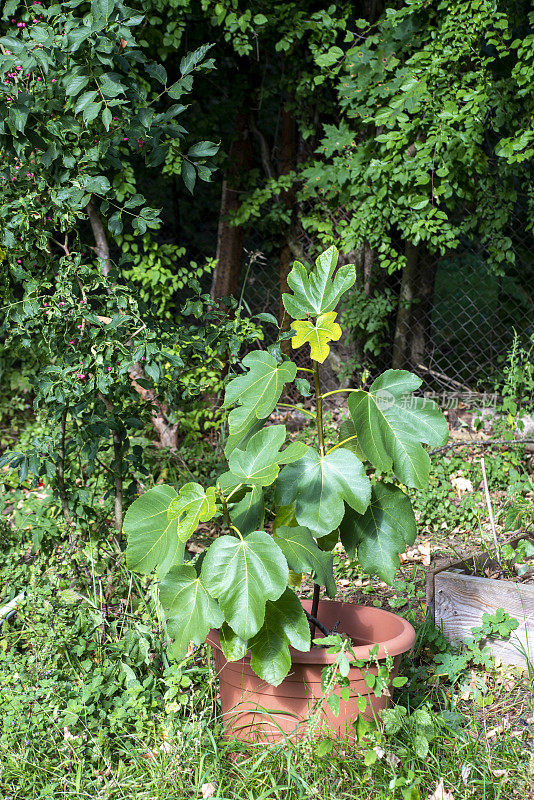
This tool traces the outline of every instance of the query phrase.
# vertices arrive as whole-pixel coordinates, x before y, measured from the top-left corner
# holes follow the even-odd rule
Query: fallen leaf
[[[486,739],[494,738],[496,736],[505,732],[511,727],[508,719],[504,719],[502,723],[498,726],[491,729],[486,733]]]
[[[461,777],[463,782],[466,787],[467,785],[470,774],[472,770],[472,764],[471,764],[467,762],[463,764],[461,772]]]
[[[466,491],[469,492],[474,492],[472,481],[461,476],[451,476],[451,483],[454,488],[458,490],[459,494]]]
[[[443,777],[437,784],[433,794],[428,796],[428,800],[454,800],[454,797],[452,793],[445,789]]]
[[[206,783],[202,785],[201,790],[202,794],[202,798],[205,800],[214,796],[216,789],[215,785],[212,783]]]
[[[197,554],[201,553],[206,549],[205,545],[198,544],[194,542],[190,542],[187,546],[187,550],[192,553]]]
[[[424,542],[418,545],[418,550],[422,558],[422,564],[425,566],[430,566],[431,560],[431,548],[429,542]]]

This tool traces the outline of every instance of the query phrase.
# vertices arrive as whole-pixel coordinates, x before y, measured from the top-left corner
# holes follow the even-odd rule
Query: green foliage
[[[280,452],[286,438],[286,430],[284,425],[274,425],[266,428],[253,435],[247,442],[244,450],[239,448],[233,449],[228,458],[229,472],[220,476],[218,483],[220,487],[226,490],[235,489],[238,485],[255,486],[270,486],[278,476],[280,464],[290,464],[301,459],[307,448],[303,443],[297,442],[291,443],[284,451]]]
[[[278,685],[287,674],[291,666],[291,659],[289,649],[289,645],[298,650],[306,652],[309,648],[309,626],[302,605],[292,589],[287,587],[282,595],[275,601],[268,600],[265,609],[265,620],[260,630],[250,641],[251,663],[252,668],[260,678],[273,685]]]
[[[118,236],[131,224],[130,250],[148,245],[147,230],[159,227],[159,210],[151,207],[136,186],[134,166],[142,162],[150,173],[162,165],[171,142],[184,147],[180,161],[190,186],[198,171],[206,181],[214,165],[209,159],[218,146],[191,142],[187,131],[177,120],[187,106],[170,102],[181,94],[184,101],[192,94],[193,76],[213,68],[206,45],[184,56],[174,81],[168,79],[165,68],[149,59],[134,37],[145,16],[119,2],[95,2],[82,8],[75,2],[27,8],[12,0],[5,5],[1,31],[0,75],[2,79],[0,135],[0,242],[3,266],[7,269],[3,283],[2,347],[23,360],[30,354],[36,366],[31,382],[35,406],[48,414],[47,434],[31,442],[24,452],[7,452],[1,462],[19,470],[19,480],[46,478],[51,481],[67,520],[94,519],[99,515],[84,482],[104,459],[107,488],[115,494],[115,526],[121,527],[122,503],[136,494],[135,472],[143,474],[140,448],[131,445],[131,438],[152,418],[151,404],[140,402],[138,389],[154,400],[170,399],[180,390],[179,369],[209,342],[214,352],[235,352],[234,322],[224,322],[223,311],[210,315],[197,283],[189,275],[188,286],[196,296],[186,318],[181,317],[174,327],[162,323],[124,280],[128,257],[122,259],[122,274],[114,265],[107,235]],[[167,299],[155,290],[154,309]],[[223,324],[210,327],[209,318]]]
[[[413,741],[414,749],[418,757],[422,759],[426,758],[432,741],[439,732],[439,724],[432,712],[430,705],[427,704],[416,709],[413,713],[409,714],[407,708],[401,705],[396,706],[383,712],[382,717],[386,736],[399,737],[399,734],[403,734],[403,738]]]
[[[157,566],[160,575],[165,575],[172,565],[183,558],[184,544],[179,535],[179,518],[169,513],[171,506],[178,497],[178,493],[170,486],[158,485],[143,495],[129,507],[124,522],[124,531],[128,538],[128,544],[126,555],[128,567],[142,574],[148,574]]]
[[[186,252],[185,248],[174,244],[157,242],[152,239],[149,233],[145,233],[139,244],[131,234],[123,234],[116,237],[125,258],[126,266],[122,271],[124,278],[133,285],[140,287],[139,296],[144,303],[153,306],[158,316],[170,320],[177,311],[176,296],[186,289],[190,280],[199,280],[212,271],[214,264],[213,259],[209,259],[203,266],[193,261],[188,264],[183,264],[183,258]]]
[[[345,513],[344,500],[351,509],[363,514],[369,503],[371,487],[363,465],[351,451],[340,448],[326,455],[322,455],[309,447],[302,460],[285,468],[282,472],[276,488],[276,501],[278,505],[285,506],[295,502],[295,514],[298,524],[307,527],[314,532],[316,537],[328,535],[340,525]]]
[[[419,524],[428,530],[457,532],[480,528],[481,522],[485,519],[486,509],[481,482],[482,478],[480,462],[470,454],[469,448],[454,451],[433,458],[426,492],[409,491],[411,499]],[[507,450],[493,449],[491,459],[486,459],[486,468],[490,492],[507,492],[502,507],[498,511],[498,522],[505,525],[504,529],[512,531],[529,522],[531,509],[528,497],[531,481],[524,471],[521,447]],[[456,492],[453,484],[456,478],[469,479],[474,491]]]
[[[329,353],[329,342],[338,340],[341,336],[342,331],[339,325],[335,322],[336,312],[328,312],[317,317],[315,325],[307,321],[295,321],[291,323],[291,327],[295,331],[295,335],[292,339],[292,348],[297,349],[307,342],[310,344],[310,355],[312,359],[323,364]]]
[[[519,628],[519,622],[501,608],[492,615],[486,612],[482,616],[482,627],[473,627],[471,631],[473,636],[466,640],[462,648],[436,655],[435,660],[437,664],[436,671],[437,676],[446,676],[454,683],[464,678],[466,669],[471,665],[484,668],[489,671],[493,668],[493,663],[488,646],[483,645],[485,640],[493,638],[507,639],[515,629]]]
[[[248,368],[249,372],[241,376],[236,377],[228,386],[225,393],[224,403],[225,407],[238,404],[238,407],[230,412],[228,421],[230,434],[250,430],[253,422],[267,418],[274,409],[281,395],[285,383],[292,381],[296,375],[296,366],[290,362],[285,361],[279,364],[271,353],[256,351],[247,355],[243,360],[243,365]]]
[[[288,578],[288,567],[281,550],[269,535],[261,531],[254,531],[243,540],[228,535],[220,537],[210,546],[202,563],[202,577],[209,592],[218,599],[222,610],[228,623],[238,636],[246,640],[255,635],[262,625],[265,617],[265,605],[267,600],[277,600],[285,590]]]
[[[422,242],[432,253],[443,253],[458,246],[461,238],[475,230],[488,247],[493,267],[499,271],[514,257],[507,231],[518,195],[517,182],[522,182],[521,164],[533,154],[532,109],[524,87],[532,74],[532,13],[527,3],[482,2],[475,8],[462,2],[454,5],[417,0],[388,9],[373,27],[364,20],[358,20],[359,34],[326,69],[338,97],[341,119],[337,124],[324,124],[324,135],[314,163],[304,166],[302,200],[315,202],[317,210],[306,215],[307,228],[329,243],[336,236],[346,252],[366,242],[377,249],[381,266],[390,271],[402,266],[406,260],[396,241]],[[343,225],[324,223],[324,203],[334,210],[344,207]]]
[[[350,265],[341,266],[335,273],[339,253],[335,247],[331,247],[318,257],[316,264],[316,269],[308,273],[305,266],[296,261],[286,280],[293,293],[283,294],[282,298],[284,306],[288,314],[295,320],[304,320],[311,316],[319,317],[335,309],[341,297],[354,283],[356,278],[354,267]]]
[[[294,526],[290,527],[278,526],[274,534],[274,539],[286,558],[289,568],[298,574],[310,573],[315,582],[325,587],[329,597],[335,597],[336,589],[333,571],[333,553],[323,551],[317,545],[311,531],[307,527]]]
[[[396,307],[396,299],[394,293],[387,288],[368,297],[362,287],[354,286],[350,292],[344,297],[340,310],[340,323],[343,328],[350,333],[352,340],[361,348],[361,352],[350,358],[348,363],[343,366],[342,376],[349,377],[367,365],[371,368],[376,364],[376,359],[388,345],[388,338],[391,316]]]
[[[164,592],[178,652],[182,653],[194,629],[197,644],[211,624],[224,630],[222,647],[233,660],[250,650],[252,667],[261,678],[277,685],[290,669],[289,644],[306,650],[310,644],[304,613],[289,584],[300,573],[307,572],[333,596],[335,592],[331,552],[341,531],[343,542],[350,552],[357,551],[362,568],[392,582],[400,554],[415,539],[415,521],[409,497],[394,485],[377,480],[371,497],[371,483],[361,458],[380,470],[394,468],[398,478],[410,485],[421,487],[428,476],[428,456],[420,443],[442,444],[447,435],[447,425],[434,404],[409,394],[421,385],[417,378],[404,371],[388,371],[367,392],[352,389],[349,405],[359,455],[336,444],[327,451],[318,360],[312,360],[317,412],[305,411],[315,422],[318,449],[298,441],[287,443],[286,425],[265,425],[267,418],[279,402],[284,385],[296,378],[297,366],[282,355],[279,341],[269,350],[248,353],[242,361],[246,371],[230,380],[225,393],[224,406],[239,405],[229,413],[229,435],[225,450],[229,469],[218,476],[215,486],[204,491],[199,484],[188,484],[177,493],[166,485],[151,489],[132,504],[126,516],[127,556],[130,567],[144,573],[156,567],[159,573],[170,571]],[[337,251],[330,247],[309,273],[297,262],[287,281],[296,293],[283,296],[286,310],[315,318],[327,315],[355,280],[354,268],[348,265],[335,272]],[[174,558],[180,544],[193,533],[199,519],[211,519],[219,511],[223,535],[218,535],[195,564],[196,570]],[[272,533],[263,531],[265,508],[263,490],[275,484]],[[382,664],[368,688],[387,686]],[[171,527],[177,513],[181,515],[177,529]],[[176,614],[179,596],[185,611]],[[378,401],[386,395],[387,407]]]
[[[187,131],[175,120],[186,108],[176,104],[159,113],[154,107],[154,96],[150,96],[146,81],[152,79],[153,91],[167,85],[166,71],[162,66],[148,60],[136,44],[134,30],[143,22],[143,16],[119,2],[109,3],[105,15],[97,3],[93,3],[89,15],[85,18],[77,14],[78,3],[41,7],[40,19],[33,22],[31,13],[22,10],[23,26],[11,26],[4,15],[9,33],[2,37],[3,52],[0,61],[0,72],[4,80],[2,121],[0,125],[0,146],[4,160],[2,187],[3,245],[10,251],[35,257],[33,248],[46,252],[46,239],[58,231],[67,231],[78,218],[83,218],[92,193],[101,199],[100,210],[107,215],[113,196],[109,176],[140,153],[149,166],[156,167],[164,160],[168,140],[183,139]],[[110,214],[108,224],[112,233],[122,233],[124,215],[131,218],[134,231],[143,234],[149,228],[157,227],[158,210],[146,206],[143,195],[135,194]],[[194,53],[194,64],[178,79],[183,92],[188,94],[192,89],[191,70],[210,69],[211,64],[205,57],[208,47]],[[24,89],[20,90],[18,73],[24,77]],[[32,237],[27,236],[30,224],[34,228]],[[194,162],[185,161],[196,173]],[[25,125],[29,117],[32,121],[31,129]],[[123,40],[128,46],[118,46]]]
[[[502,560],[506,562],[508,566],[512,568],[512,575],[524,576],[534,564],[531,562],[534,558],[534,543],[528,539],[523,539],[517,543],[515,547],[509,544],[505,544],[500,549],[500,556]]]
[[[376,800],[390,800],[393,792],[400,797],[416,797],[416,788],[425,799],[443,774],[450,789],[462,785],[461,772],[467,763],[472,769],[474,796],[497,800],[503,784],[495,781],[491,770],[506,769],[518,788],[528,786],[529,753],[522,738],[506,735],[483,739],[484,728],[476,704],[449,700],[450,687],[442,677],[436,690],[426,678],[409,682],[409,702],[402,688],[395,698],[408,712],[383,719],[390,733],[365,721],[358,726],[359,746],[349,748],[330,739],[315,739],[266,748],[248,747],[225,740],[214,700],[216,671],[204,662],[204,649],[166,666],[163,630],[153,617],[149,580],[141,578],[139,592],[127,573],[117,568],[118,552],[105,544],[93,549],[96,589],[93,594],[90,549],[76,546],[64,539],[53,553],[25,557],[31,542],[31,532],[20,534],[0,521],[0,584],[10,592],[25,587],[30,594],[16,617],[1,627],[0,646],[0,745],[2,752],[1,792],[7,798],[20,796],[32,800],[85,795],[128,793],[138,797],[201,796],[201,785],[212,783],[220,794],[244,800],[267,789],[276,800],[298,800],[304,792],[344,800],[347,785],[353,797],[365,797],[371,781]],[[415,713],[421,708],[430,714],[435,730],[425,759],[419,757],[421,745],[416,734],[426,732],[427,717]],[[99,603],[99,579],[104,589],[113,578],[113,597]],[[34,508],[25,498],[18,512],[27,521]],[[496,701],[513,704],[513,695],[503,692]],[[434,669],[427,649],[423,665],[429,670]],[[103,571],[103,563],[112,557],[111,571]],[[239,644],[234,637],[234,654],[240,658]],[[235,751],[248,757],[234,761]]]
[[[366,571],[386,577],[388,583],[392,584],[397,569],[400,565],[399,554],[414,543],[417,533],[417,526],[409,497],[397,487],[383,482],[374,484],[369,505],[364,515],[360,516],[347,511],[340,527],[341,541],[348,555],[358,555],[358,560]]]
[[[405,370],[388,370],[374,381],[368,392],[361,389],[351,394],[348,403],[356,434],[358,444],[375,468],[385,471],[393,468],[398,479],[408,486],[421,488],[428,482],[430,459],[420,443],[425,443],[435,447],[442,445],[448,439],[448,430],[446,421],[434,402],[425,398],[416,397],[412,393],[421,386],[422,380]]]
[[[213,627],[217,628],[224,622],[224,618],[216,602],[210,595],[192,565],[184,564],[180,566],[173,566],[160,583],[160,599],[166,614],[168,632],[173,640],[172,647],[170,651],[174,657],[181,658],[185,656],[188,650],[190,641],[200,644],[204,642],[209,631]]]
[[[523,346],[516,332],[514,332],[514,338],[504,371],[504,380],[499,388],[502,396],[501,409],[506,416],[506,423],[504,435],[511,438],[525,426],[522,417],[525,413],[532,413],[534,409],[534,334],[530,338],[530,344]]]

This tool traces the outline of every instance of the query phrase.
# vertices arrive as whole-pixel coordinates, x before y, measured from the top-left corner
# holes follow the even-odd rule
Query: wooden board
[[[471,628],[482,626],[482,616],[484,612],[493,614],[501,607],[512,617],[518,620],[519,626],[512,634],[509,640],[487,640],[493,656],[499,658],[503,663],[527,666],[526,655],[521,652],[521,645],[534,665],[534,585],[524,584],[467,575],[450,571],[443,571],[434,575],[434,616],[436,624],[443,623],[443,631],[449,640],[464,640],[472,636]]]

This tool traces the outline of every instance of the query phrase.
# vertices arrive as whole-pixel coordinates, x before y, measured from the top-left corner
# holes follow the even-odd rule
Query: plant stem
[[[291,408],[294,409],[315,419],[315,414],[314,414],[306,409],[297,406],[292,404],[284,403],[277,403],[277,407]]]
[[[227,503],[227,499],[221,493],[221,501],[223,508],[223,514],[229,531],[231,532],[232,526],[231,520],[229,512]]]
[[[95,241],[94,253],[102,260],[102,275],[107,276],[110,272],[112,263],[111,261],[108,241],[105,229],[95,204],[92,196],[86,208]]]
[[[313,361],[313,369],[316,397],[316,414],[317,428],[319,447],[321,457],[324,456],[324,436],[323,427],[322,404],[322,400],[320,384],[319,366],[317,361]]]
[[[357,435],[353,435],[353,436],[348,437],[340,442],[339,442],[328,450],[326,454],[328,455],[328,454],[332,452],[339,447],[341,447],[348,442],[352,440],[357,440]]]
[[[123,491],[122,468],[122,443],[120,433],[115,430],[112,432],[114,456],[115,485],[114,508],[114,522],[116,530],[121,533],[123,525]]]
[[[315,630],[317,623],[317,617],[320,595],[320,586],[314,582],[312,605],[311,612],[308,616],[310,626],[310,630],[311,642],[313,642],[315,635]],[[322,626],[318,626],[322,631]]]
[[[481,462],[484,490],[489,517],[497,560],[502,570],[502,564],[500,556],[500,551],[496,531],[488,484],[485,467],[485,461],[483,456]]]
[[[358,391],[362,391],[360,389],[348,388],[344,388],[346,389],[341,389],[333,390],[321,395],[321,399],[325,399],[325,398],[335,394],[342,393],[349,393]]]
[[[331,631],[325,626],[315,617],[314,617],[309,613],[305,611],[305,614],[310,624],[310,629],[315,626],[326,636],[332,635],[332,631]]]
[[[317,361],[312,361],[316,398],[316,419],[319,449],[321,457],[324,457],[325,452],[322,407],[321,387],[320,384],[319,365]],[[314,582],[313,598],[310,617],[317,618],[320,595],[320,586]],[[315,623],[310,620],[310,633],[312,642],[315,637]]]

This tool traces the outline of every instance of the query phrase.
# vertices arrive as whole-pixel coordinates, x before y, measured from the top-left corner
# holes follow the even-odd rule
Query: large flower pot
[[[310,717],[313,721],[313,733],[352,738],[354,734],[353,724],[360,712],[356,701],[361,694],[367,698],[367,707],[363,714],[367,719],[374,716],[391,702],[388,696],[376,697],[367,687],[361,670],[352,666],[349,673],[350,695],[348,702],[342,700],[339,715],[335,716],[324,699],[321,689],[321,674],[324,667],[335,660],[335,655],[327,653],[326,649],[315,647],[305,654],[291,648],[292,664],[291,671],[278,687],[274,687],[261,680],[251,669],[249,656],[234,662],[228,662],[221,651],[218,631],[212,630],[207,640],[214,650],[220,689],[221,706],[226,736],[247,741],[277,741],[287,737],[294,739],[301,738],[308,732]],[[318,618],[330,630],[339,619],[337,631],[348,635],[352,640],[356,658],[368,658],[370,647],[378,643],[378,660],[384,660],[387,654],[393,658],[393,667],[390,674],[391,679],[396,676],[401,655],[411,649],[415,641],[415,631],[407,621],[400,617],[384,610],[336,601],[320,600]],[[376,674],[377,667],[370,666],[362,672]],[[311,601],[303,601],[304,608],[310,612]]]

